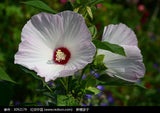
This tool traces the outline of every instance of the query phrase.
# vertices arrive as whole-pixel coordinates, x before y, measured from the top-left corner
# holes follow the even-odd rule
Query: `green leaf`
[[[94,59],[94,65],[99,65],[103,64],[103,62],[105,55],[103,54],[99,54],[101,55],[97,55]]]
[[[0,80],[3,80],[8,81],[13,83],[17,83],[16,82],[12,80],[6,72],[0,67]]]
[[[104,41],[102,42],[98,40],[94,40],[92,41],[96,47],[97,48],[110,51],[117,54],[124,56],[126,56],[125,53],[124,48],[116,44],[112,44],[108,42]]]
[[[89,79],[86,84],[87,87],[90,87],[95,86],[96,82],[96,79]]]
[[[42,11],[55,14],[56,13],[58,12],[52,9],[47,5],[43,2],[39,0],[34,0],[32,1],[21,2],[27,5],[29,5],[33,7]]]
[[[86,91],[92,92],[94,95],[99,94],[101,92],[98,88],[94,87],[91,87],[91,86],[87,88]]]
[[[134,83],[134,86],[145,89],[148,89],[146,87],[139,83]]]
[[[76,106],[76,103],[74,98],[73,97],[69,97],[65,95],[57,95],[57,106]]]
[[[96,55],[98,56],[94,57],[94,63],[93,61],[94,67],[91,67],[99,70],[106,70],[107,68],[105,64],[103,63],[104,57],[106,55],[100,54],[102,55]]]
[[[30,74],[35,78],[39,80],[41,80],[43,79],[34,72],[33,71],[28,69],[24,67],[21,67],[24,72],[25,70],[25,72]]]
[[[93,20],[93,16],[91,8],[87,6],[86,8],[87,12],[89,15],[91,19],[92,20]]]
[[[76,7],[73,11],[77,13],[78,13],[79,9],[79,6],[77,9]]]
[[[47,92],[45,92],[42,94],[52,99],[55,99],[55,95],[51,94],[53,93]]]
[[[89,27],[89,30],[92,36],[92,39],[95,39],[97,34],[97,29],[94,24],[93,26]]]
[[[98,82],[97,80],[97,85],[133,85],[133,83],[131,82],[125,81],[116,77],[110,77],[110,76],[106,74],[102,74],[102,76],[101,74],[99,78],[97,78]]]
[[[101,74],[103,75],[100,75],[99,79],[98,77],[96,82],[98,86],[99,85],[108,85],[112,86],[110,85],[115,86],[133,86],[145,89],[148,89],[146,87],[141,84],[137,83],[136,83],[125,81],[116,77],[111,77],[106,74]]]

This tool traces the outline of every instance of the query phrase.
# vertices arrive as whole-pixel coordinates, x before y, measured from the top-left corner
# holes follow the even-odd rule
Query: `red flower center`
[[[70,51],[66,48],[65,47],[62,47],[55,49],[53,56],[53,61],[58,64],[66,64],[69,60],[71,56],[71,55]]]

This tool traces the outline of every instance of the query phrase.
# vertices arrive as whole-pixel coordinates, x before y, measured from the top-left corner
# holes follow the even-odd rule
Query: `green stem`
[[[68,94],[68,87],[69,85],[68,84],[69,80],[68,82],[68,77],[66,77],[65,81],[66,79],[66,94]]]
[[[60,78],[60,81],[64,87],[66,91],[67,94],[67,88],[63,80]]]
[[[54,94],[53,90],[46,84],[46,86],[49,90],[50,92]]]
[[[79,85],[81,83],[83,75],[85,71],[85,67],[82,71],[82,72],[79,78]]]
[[[52,94],[54,94],[53,90],[49,87],[47,83],[42,79],[41,79],[43,83]]]

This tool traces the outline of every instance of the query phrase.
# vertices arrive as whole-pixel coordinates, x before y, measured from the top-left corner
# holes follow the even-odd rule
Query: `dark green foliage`
[[[123,48],[123,47],[120,46],[116,44],[112,44],[108,42],[104,41],[102,42],[98,40],[93,40],[92,42],[95,44],[96,48],[110,51],[114,53],[119,54],[125,56],[126,56],[125,53],[125,52]]]
[[[0,35],[0,67],[3,69],[0,69],[0,106],[10,106],[14,105],[16,101],[20,102],[19,106],[39,106],[35,103],[38,101],[43,105],[56,106],[57,102],[58,102],[58,105],[70,106],[79,105],[78,100],[79,102],[80,98],[86,96],[83,94],[96,94],[100,92],[96,87],[98,85],[104,85],[106,89],[105,90],[100,98],[96,96],[92,100],[88,100],[85,104],[89,105],[91,101],[92,105],[100,105],[100,103],[104,102],[112,106],[159,106],[160,102],[159,98],[160,93],[159,88],[160,90],[160,76],[159,72],[160,68],[160,60],[158,56],[160,56],[159,47],[160,49],[160,26],[159,28],[160,23],[159,19],[160,17],[158,8],[159,4],[158,0],[152,1],[141,1],[137,3],[121,0],[114,1],[110,0],[105,1],[103,0],[75,0],[75,3],[71,2],[67,2],[66,4],[60,4],[60,0],[43,0],[43,2],[38,0],[31,1],[21,0],[14,1],[8,0],[2,0],[0,4]],[[89,65],[84,73],[87,75],[85,80],[81,82],[77,81],[82,77],[73,77],[67,78],[70,83],[67,87],[70,95],[65,96],[65,87],[60,83],[57,87],[56,84],[60,82],[58,78],[53,85],[48,87],[55,93],[50,93],[50,91],[47,87],[45,82],[34,72],[26,69],[22,70],[18,66],[14,64],[14,55],[18,49],[18,45],[20,42],[21,32],[23,27],[30,18],[34,15],[42,11],[54,14],[58,12],[66,9],[71,10],[76,10],[76,12],[81,13],[85,18],[86,23],[91,33],[94,44],[99,48],[119,54],[125,56],[123,48],[116,45],[111,45],[106,42],[100,43],[97,39],[101,40],[104,27],[110,24],[117,24],[121,22],[127,25],[132,28],[135,32],[137,36],[139,46],[144,59],[144,63],[146,67],[146,72],[145,77],[141,79],[140,83],[129,83],[125,81],[120,80],[117,78],[112,78],[107,75],[103,73],[99,73],[96,69],[104,70],[108,67],[103,67],[103,55],[95,56],[94,61]],[[96,79],[93,75],[89,74],[91,69],[100,74],[100,77]],[[146,11],[149,13],[149,17],[146,17],[146,22],[142,24],[141,20]],[[110,96],[111,94],[114,99],[114,103],[110,104],[106,98]],[[141,4],[145,6],[145,11],[139,11],[137,7]],[[95,7],[97,3],[102,3],[102,6],[99,8]],[[18,84],[13,84],[13,80]],[[65,100],[65,104],[61,102]],[[64,79],[67,85],[67,80]],[[58,94],[58,101],[56,96]]]

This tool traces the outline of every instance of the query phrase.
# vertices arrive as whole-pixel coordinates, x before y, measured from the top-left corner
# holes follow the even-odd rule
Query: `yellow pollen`
[[[62,51],[58,49],[56,52],[56,61],[60,62],[61,60],[65,60],[66,56]]]

